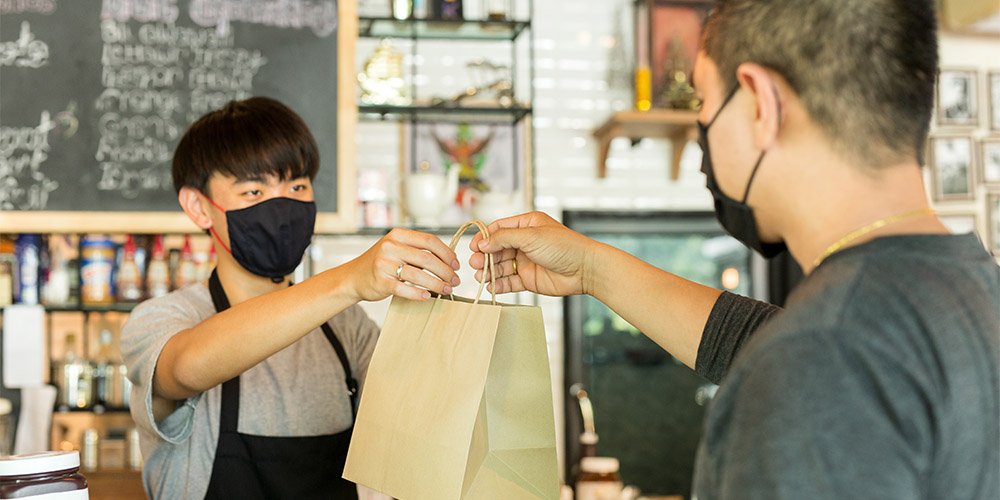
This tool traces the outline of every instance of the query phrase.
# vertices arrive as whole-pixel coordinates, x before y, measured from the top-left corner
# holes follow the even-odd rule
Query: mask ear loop
[[[748,199],[750,189],[766,151],[762,151],[753,169],[745,191],[743,199],[741,203],[745,205]],[[774,95],[778,110],[778,127],[780,131],[782,120],[782,109],[780,97],[776,87],[772,82],[772,91]]]
[[[211,233],[220,244],[228,253],[232,254],[231,250],[220,238],[215,230],[214,225],[208,229]],[[199,193],[207,199],[210,203],[224,214],[228,212],[220,206],[209,197],[203,192],[199,190]]]

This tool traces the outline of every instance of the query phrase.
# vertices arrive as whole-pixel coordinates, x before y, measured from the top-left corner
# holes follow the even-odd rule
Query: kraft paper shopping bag
[[[394,297],[370,364],[343,477],[403,500],[558,499],[559,491],[550,375],[541,310],[537,307],[482,302],[477,300],[443,296],[420,302]],[[451,242],[453,250],[465,228],[475,223],[486,236],[486,226],[477,221],[461,227]]]

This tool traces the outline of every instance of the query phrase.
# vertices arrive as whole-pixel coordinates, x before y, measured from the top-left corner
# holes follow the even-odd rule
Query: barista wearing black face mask
[[[704,101],[698,123],[706,182],[720,223],[730,234],[766,257],[786,248],[808,275],[790,296],[786,310],[693,283],[574,232],[539,212],[492,222],[490,239],[474,238],[472,265],[481,271],[485,253],[494,253],[501,275],[497,292],[527,290],[548,295],[591,294],[702,376],[721,385],[708,412],[695,467],[693,499],[844,498],[915,499],[953,498],[1000,499],[1000,389],[1000,268],[973,234],[951,235],[929,207],[920,167],[920,151],[926,140],[938,67],[934,3],[929,0],[716,0],[692,78]]]
[[[131,412],[138,427],[144,456],[143,483],[152,499],[271,499],[357,499],[357,487],[341,478],[360,390],[379,331],[356,303],[396,295],[416,300],[429,299],[430,291],[447,294],[458,284],[456,256],[437,236],[395,229],[357,259],[292,285],[288,277],[300,262],[312,238],[316,212],[312,181],[320,165],[315,140],[299,116],[281,103],[268,98],[250,98],[205,115],[188,129],[174,155],[173,176],[181,207],[196,225],[211,234],[219,262],[207,283],[194,284],[136,306],[122,332],[122,351],[133,385]]]

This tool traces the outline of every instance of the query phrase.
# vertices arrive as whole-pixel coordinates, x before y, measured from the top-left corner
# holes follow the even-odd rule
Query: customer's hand
[[[476,280],[482,279],[486,259],[484,253],[493,253],[497,269],[497,277],[495,287],[497,293],[528,291],[545,295],[560,296],[587,293],[589,287],[586,280],[594,252],[600,246],[597,242],[573,231],[541,212],[534,212],[495,221],[488,226],[490,237],[485,240],[480,232],[473,239],[469,247],[474,253],[469,264],[477,269]]]
[[[455,271],[459,268],[459,262],[454,252],[436,236],[396,227],[363,254],[345,265],[349,269],[352,282],[350,288],[358,300],[376,301],[394,295],[414,300],[422,300],[430,298],[429,290],[441,294],[451,294],[453,286],[459,285],[459,278]]]

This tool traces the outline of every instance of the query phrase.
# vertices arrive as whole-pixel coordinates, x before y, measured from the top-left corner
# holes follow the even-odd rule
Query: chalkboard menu
[[[338,189],[338,115],[338,39],[338,30],[344,28],[337,0],[0,0],[0,215],[36,211],[120,213],[180,212],[170,173],[173,151],[188,126],[201,116],[231,101],[257,95],[277,98],[300,114],[312,131],[320,147],[321,167],[314,185],[319,212],[339,212],[344,191]]]

